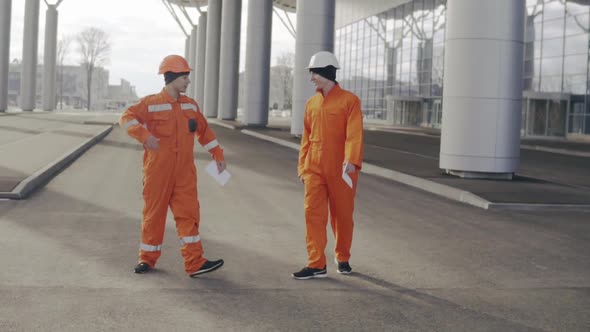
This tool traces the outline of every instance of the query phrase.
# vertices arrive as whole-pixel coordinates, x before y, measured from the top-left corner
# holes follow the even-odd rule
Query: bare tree
[[[87,110],[91,110],[91,98],[93,73],[96,67],[106,64],[108,62],[111,48],[111,45],[106,32],[98,28],[91,27],[84,30],[75,37],[77,41],[81,58],[80,64],[86,73],[87,103]]]
[[[282,89],[283,95],[283,102],[281,106],[282,109],[291,109],[292,103],[293,72],[294,62],[294,52],[285,52],[277,57],[277,71]]]
[[[64,65],[65,61],[69,54],[72,37],[68,35],[62,35],[58,42],[57,49],[57,63],[59,67],[59,83],[60,81],[59,97],[60,109],[63,109],[63,105],[64,75]]]

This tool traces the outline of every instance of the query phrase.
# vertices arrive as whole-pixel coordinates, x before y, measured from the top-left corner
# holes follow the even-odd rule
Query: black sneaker
[[[141,274],[143,274],[149,272],[151,269],[150,265],[144,262],[140,262],[134,269],[134,273]]]
[[[195,272],[190,274],[190,277],[195,277],[201,274],[202,274],[214,271],[218,269],[224,265],[224,261],[221,259],[213,261],[211,261],[207,260],[201,267],[200,269]]]
[[[338,265],[337,270],[338,273],[341,274],[349,274],[352,272],[352,268],[350,266],[348,262],[340,262],[336,261],[337,265]]]
[[[301,270],[292,274],[293,278],[300,280],[302,280],[314,278],[323,278],[327,276],[326,266],[322,269],[321,269],[306,267]]]

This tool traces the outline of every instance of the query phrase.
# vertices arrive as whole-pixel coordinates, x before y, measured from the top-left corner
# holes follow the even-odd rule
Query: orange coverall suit
[[[182,246],[181,250],[185,263],[185,270],[189,274],[198,270],[206,261],[199,235],[200,214],[196,183],[197,179],[193,153],[195,133],[200,144],[211,153],[214,159],[220,161],[224,160],[223,151],[219,145],[215,135],[209,127],[196,102],[187,96],[180,95],[177,101],[163,89],[161,93],[145,97],[137,104],[126,110],[120,118],[120,124],[130,136],[144,144],[150,135],[159,139],[160,148],[156,151],[144,149],[143,162],[143,193],[144,203],[142,229],[142,237],[139,254],[139,261],[147,263],[153,268],[161,253],[168,207],[172,210],[176,223],[177,233]],[[196,122],[196,132],[190,132],[189,126],[190,119]]]
[[[354,200],[359,172],[363,156],[363,124],[359,98],[350,92],[342,89],[337,83],[325,97],[320,90],[307,101],[304,118],[304,126],[298,164],[298,175],[304,179],[305,193],[306,240],[308,255],[308,268],[324,268],[326,261],[324,252],[327,242],[326,226],[329,212],[336,243],[335,254],[338,262],[349,262],[352,241]],[[342,178],[343,164],[346,160],[356,166],[356,172],[349,174],[353,183],[352,190]]]

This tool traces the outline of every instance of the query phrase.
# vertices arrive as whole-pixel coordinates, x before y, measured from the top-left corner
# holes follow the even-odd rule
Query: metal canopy
[[[209,0],[167,0],[169,3],[184,7],[202,7],[207,6]],[[275,7],[291,12],[295,12],[296,6],[296,0],[272,0]]]

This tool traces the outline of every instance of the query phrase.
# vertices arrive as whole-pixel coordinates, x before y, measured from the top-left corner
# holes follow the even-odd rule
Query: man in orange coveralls
[[[352,270],[349,264],[351,246],[352,242],[354,201],[359,171],[361,167],[363,155],[363,124],[359,98],[350,92],[342,89],[335,80],[336,70],[340,67],[336,58],[331,52],[317,52],[311,59],[308,68],[311,74],[311,80],[317,88],[316,94],[307,101],[304,117],[304,129],[301,141],[298,166],[298,174],[305,187],[305,203],[306,237],[308,256],[307,266],[292,275],[296,279],[322,278],[327,276],[325,249],[327,241],[326,228],[329,210],[336,243],[335,258],[337,265],[337,272],[341,274],[349,274]],[[350,180],[350,185],[345,179]]]
[[[209,151],[216,162],[218,171],[222,172],[226,166],[222,149],[195,101],[184,94],[190,81],[188,76],[192,70],[184,58],[177,55],[171,55],[164,58],[159,67],[159,74],[164,74],[165,86],[161,92],[141,99],[139,103],[128,108],[120,117],[120,125],[132,137],[144,145],[143,168],[143,191],[144,203],[142,229],[142,236],[139,253],[139,263],[133,272],[143,274],[154,268],[161,253],[168,207],[172,210],[176,223],[177,233],[181,243],[181,252],[184,258],[186,272],[192,277],[218,269],[224,264],[223,260],[210,261],[203,257],[203,250],[199,233],[200,212],[196,184],[196,171],[193,152],[195,134],[202,146]]]

